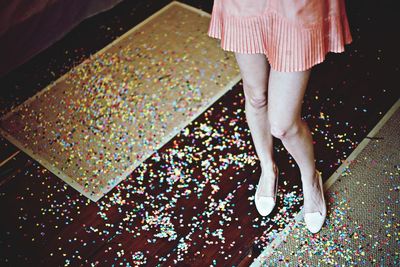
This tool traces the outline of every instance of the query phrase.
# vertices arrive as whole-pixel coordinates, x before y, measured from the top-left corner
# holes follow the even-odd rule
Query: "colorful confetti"
[[[5,116],[2,120],[0,126],[6,138],[87,197],[96,201],[132,172],[139,164],[165,143],[211,104],[228,89],[234,78],[238,77],[239,71],[232,53],[225,52],[220,49],[217,42],[206,35],[209,21],[209,17],[178,4],[173,4],[150,21],[136,28],[105,49],[93,55],[35,96]]]

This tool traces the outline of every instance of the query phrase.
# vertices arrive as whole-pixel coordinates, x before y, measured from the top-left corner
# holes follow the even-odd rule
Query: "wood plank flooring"
[[[109,266],[113,265],[142,266],[247,266],[289,221],[302,205],[301,182],[297,165],[278,140],[274,139],[274,150],[281,172],[279,184],[278,205],[270,217],[259,217],[252,199],[260,172],[258,162],[245,118],[243,89],[241,82],[144,163],[103,199],[96,203],[89,201],[22,152],[0,168],[0,206],[2,213],[0,237],[0,263],[5,266]],[[329,177],[399,97],[398,78],[400,73],[398,42],[391,39],[386,26],[395,22],[389,6],[360,1],[351,3],[348,8],[354,41],[342,55],[329,54],[325,63],[314,68],[304,101],[302,113],[313,134],[318,169],[322,171],[325,180]],[[88,20],[59,42],[5,77],[0,77],[5,89],[1,91],[2,112],[25,99],[89,55],[163,6],[168,0],[150,4],[145,1],[125,2],[111,10]],[[1,138],[0,147],[2,160],[17,150]],[[184,1],[211,12],[211,0],[206,4],[199,1]],[[92,29],[97,38],[84,37],[76,38],[83,30]],[[109,32],[104,38],[99,37],[102,31]],[[43,75],[52,71],[55,75]]]

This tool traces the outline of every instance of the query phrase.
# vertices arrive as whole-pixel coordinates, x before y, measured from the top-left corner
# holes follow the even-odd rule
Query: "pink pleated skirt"
[[[283,72],[304,71],[319,63],[323,62],[327,53],[332,52],[340,53],[344,51],[345,45],[351,43],[352,39],[345,8],[344,0],[214,0],[213,9],[208,31],[208,36],[219,39],[222,50],[248,54],[262,53],[266,55],[272,69]]]

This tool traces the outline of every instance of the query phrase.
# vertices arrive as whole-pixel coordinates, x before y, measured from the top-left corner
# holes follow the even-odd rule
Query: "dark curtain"
[[[13,0],[9,1],[1,0],[0,3],[0,77],[13,69],[22,64],[61,38],[75,26],[85,19],[98,13],[102,12],[111,8],[123,0],[17,0]]]

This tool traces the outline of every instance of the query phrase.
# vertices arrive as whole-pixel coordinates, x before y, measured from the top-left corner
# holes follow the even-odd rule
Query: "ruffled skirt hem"
[[[283,72],[304,71],[319,63],[323,62],[328,52],[332,52],[339,53],[344,51],[345,45],[351,43],[352,39],[348,23],[346,14],[343,14],[326,18],[321,22],[306,28],[289,21],[275,13],[271,12],[262,16],[250,17],[223,16],[220,10],[214,6],[212,15],[208,31],[208,36],[220,39],[220,44],[222,49],[228,51],[249,54],[262,53],[266,55],[270,64],[272,69]]]

